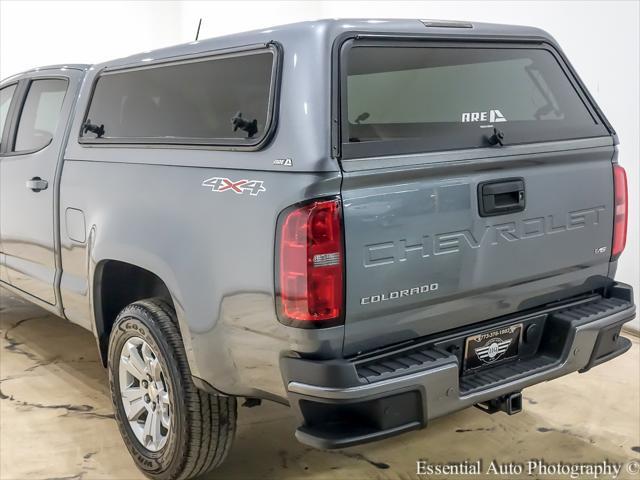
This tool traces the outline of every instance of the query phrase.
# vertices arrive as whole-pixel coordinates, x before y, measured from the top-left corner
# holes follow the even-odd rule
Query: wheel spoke
[[[154,359],[150,362],[149,366],[152,378],[156,383],[160,383],[161,381],[161,377],[162,369],[160,363],[158,359]]]
[[[162,439],[161,430],[160,432],[161,421],[157,412],[158,411],[150,411],[146,419],[144,428],[144,432],[145,441],[151,443],[149,444],[155,448],[158,448]]]
[[[132,375],[140,380],[146,378],[145,372],[146,368],[145,364],[140,355],[136,347],[133,343],[129,342],[128,341],[127,346],[128,359],[127,357],[122,358],[122,360],[128,368],[127,369]]]
[[[161,416],[157,409],[153,413],[152,437],[154,445],[155,445],[157,449],[160,445],[162,439],[161,428]]]
[[[158,397],[158,404],[159,414],[161,419],[162,425],[168,430],[170,427],[170,405],[169,396],[167,392],[161,392]]]
[[[144,397],[145,389],[138,387],[130,387],[125,390],[121,391],[123,399],[130,403],[140,398]]]
[[[125,371],[132,375],[135,378],[141,381],[146,378],[146,376],[143,371],[139,370],[134,363],[133,364],[129,358],[121,358],[121,366],[123,366]]]
[[[129,421],[137,421],[143,412],[147,411],[147,405],[142,398],[130,403],[130,407],[127,413],[127,417]]]
[[[146,367],[149,369],[149,367],[155,359],[155,355],[153,355],[153,353],[149,345],[145,342],[142,346],[141,351],[142,355],[142,359]]]
[[[162,426],[167,430],[171,429],[170,428],[170,417],[168,413],[166,412],[161,412],[159,415],[161,422]]]
[[[167,392],[163,391],[159,393],[158,398],[158,399],[160,403],[161,404],[168,408],[170,403],[169,395]]]
[[[123,404],[129,421],[137,421],[141,414],[146,411],[147,404],[144,400],[145,391],[142,389],[133,387],[122,391]]]
[[[149,411],[145,421],[143,434],[144,436],[145,444],[152,435],[154,419],[155,414],[153,411]]]

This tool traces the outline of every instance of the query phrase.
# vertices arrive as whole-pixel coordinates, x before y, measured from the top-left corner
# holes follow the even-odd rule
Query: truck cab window
[[[67,89],[67,80],[61,79],[44,79],[32,81],[20,117],[14,150],[16,152],[37,150],[43,148],[51,142],[58,124],[61,109]]]
[[[4,88],[0,90],[0,140],[2,136],[12,98],[16,88],[15,84]]]

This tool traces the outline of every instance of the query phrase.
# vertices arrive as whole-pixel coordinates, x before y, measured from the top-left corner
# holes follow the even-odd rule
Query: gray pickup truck
[[[154,479],[187,479],[221,464],[234,438],[237,397],[253,406],[266,399],[289,405],[299,419],[296,438],[317,448],[342,448],[425,427],[431,419],[474,405],[488,412],[518,413],[523,388],[576,371],[584,372],[625,352],[631,345],[619,332],[636,314],[631,287],[613,280],[618,259],[625,246],[627,214],[626,175],[617,162],[617,135],[552,37],[540,29],[489,24],[418,20],[331,20],[301,23],[185,44],[98,64],[41,67],[1,81],[0,230],[0,271],[2,286],[94,333],[102,360],[108,368],[116,419],[127,447],[141,470]]]

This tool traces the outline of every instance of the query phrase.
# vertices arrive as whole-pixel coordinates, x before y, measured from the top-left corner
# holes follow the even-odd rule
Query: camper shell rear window
[[[400,43],[351,40],[342,48],[341,111],[342,158],[355,158],[394,154],[442,151],[486,147],[491,144],[491,136],[498,131],[504,135],[503,144],[509,145],[603,136],[609,133],[571,78],[555,52],[543,45],[498,44],[480,44],[468,45],[427,42]]]

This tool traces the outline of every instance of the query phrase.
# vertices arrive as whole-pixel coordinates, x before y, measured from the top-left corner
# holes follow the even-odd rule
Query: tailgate
[[[525,161],[520,156],[501,159],[504,168],[480,169],[486,162],[444,165],[437,168],[414,169],[397,172],[390,170],[345,173],[343,192],[345,231],[347,292],[345,354],[351,353],[459,327],[550,301],[546,296],[562,290],[567,295],[588,291],[607,279],[612,233],[612,160],[613,146],[561,152],[530,154]],[[521,212],[485,217],[479,215],[478,184],[513,177],[523,179],[526,206]]]
[[[346,271],[345,356],[486,320],[597,288],[607,282],[613,222],[612,140],[605,126],[550,48],[495,48],[411,46],[353,42],[343,84],[342,152]]]

